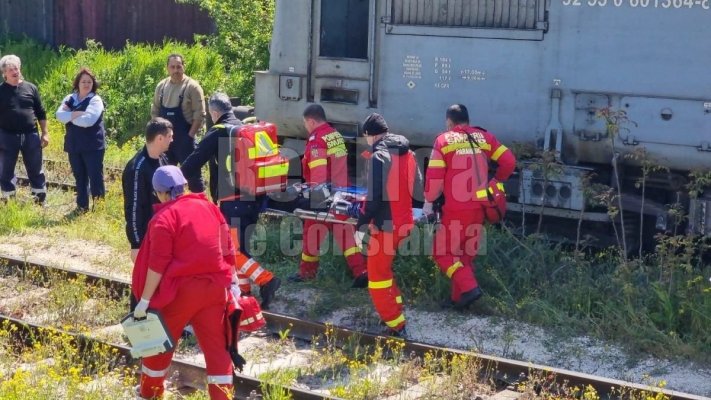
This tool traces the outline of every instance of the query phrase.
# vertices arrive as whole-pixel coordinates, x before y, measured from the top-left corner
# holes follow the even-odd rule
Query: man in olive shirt
[[[195,138],[202,126],[205,114],[204,92],[199,83],[185,74],[183,56],[179,54],[171,54],[167,60],[167,71],[169,76],[158,83],[154,95],[151,111],[152,118],[161,117],[170,121],[173,125],[174,139],[166,155],[170,163],[174,165],[181,164],[195,148]],[[202,192],[204,188],[201,175],[188,179],[189,188],[193,192]]]
[[[31,186],[31,192],[37,204],[44,204],[46,196],[46,182],[43,169],[42,148],[48,145],[49,139],[45,110],[42,104],[37,87],[31,83],[24,81],[21,71],[21,59],[14,55],[6,55],[0,59],[0,67],[4,80],[0,87],[0,178],[1,196],[3,200],[13,197],[16,191],[16,178],[14,172],[18,157],[21,152]],[[37,127],[38,122],[42,132],[40,137]]]

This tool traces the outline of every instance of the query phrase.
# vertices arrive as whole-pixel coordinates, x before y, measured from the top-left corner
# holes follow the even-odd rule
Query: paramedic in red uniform
[[[348,154],[342,135],[326,122],[325,110],[320,105],[312,104],[307,107],[303,113],[304,125],[309,134],[302,162],[302,169],[305,182],[311,187],[321,184],[328,183],[333,188],[348,186],[347,162]],[[298,273],[290,277],[290,281],[299,282],[314,279],[318,271],[320,246],[326,235],[327,231],[331,231],[336,241],[342,250],[349,268],[354,278],[352,287],[365,288],[368,281],[365,260],[354,240],[355,228],[350,224],[336,224],[307,220],[304,223],[302,255]]]
[[[205,355],[207,370],[208,391],[211,399],[232,399],[233,367],[227,348],[225,332],[227,302],[231,300],[229,293],[234,271],[234,249],[227,224],[219,209],[202,194],[183,194],[187,182],[177,166],[164,166],[157,169],[152,179],[153,188],[161,203],[155,206],[156,211],[150,222],[134,268],[132,280],[133,295],[141,299],[134,310],[134,318],[145,318],[148,307],[160,311],[172,338],[179,339],[183,329],[189,322],[193,327],[200,347]],[[164,383],[173,355],[173,351],[143,358],[139,390],[139,399],[161,398],[164,391]]]
[[[349,214],[358,219],[356,235],[360,242],[366,230],[370,231],[367,253],[368,288],[375,307],[382,320],[387,327],[388,333],[396,336],[405,337],[405,322],[402,297],[393,276],[392,263],[399,244],[408,236],[413,227],[412,199],[416,184],[421,189],[422,177],[406,137],[388,132],[386,121],[379,114],[373,113],[364,121],[363,128],[364,134],[371,148],[367,199],[362,208],[356,203],[349,208]]]
[[[435,235],[433,243],[433,258],[439,268],[451,281],[451,301],[447,304],[457,309],[464,309],[483,295],[475,277],[474,259],[478,251],[484,220],[484,207],[488,202],[487,190],[492,191],[494,186],[503,192],[503,181],[509,178],[515,167],[516,160],[512,152],[505,146],[499,143],[494,135],[481,128],[469,126],[469,116],[466,106],[457,103],[446,110],[446,121],[447,131],[438,135],[434,143],[426,174],[424,213],[431,213],[432,203],[443,197],[441,224]],[[498,166],[492,180],[488,178],[488,160],[496,162]]]
[[[200,142],[195,150],[184,161],[181,168],[186,177],[198,179],[203,166],[212,159],[218,166],[217,199],[222,213],[227,221],[232,227],[232,234],[235,239],[235,245],[240,247],[236,253],[236,259],[240,288],[244,295],[249,295],[251,291],[250,281],[255,282],[260,288],[260,295],[262,299],[261,308],[268,309],[281,282],[279,278],[274,276],[271,272],[263,268],[249,253],[250,238],[257,223],[264,196],[258,196],[249,198],[240,195],[239,189],[235,187],[233,172],[229,170],[227,166],[231,155],[228,126],[241,126],[242,122],[234,115],[229,98],[226,94],[217,92],[212,95],[208,102],[208,110],[212,119],[215,123]]]

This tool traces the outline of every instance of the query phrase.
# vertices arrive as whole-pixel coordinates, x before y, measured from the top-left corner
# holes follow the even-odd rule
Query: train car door
[[[344,136],[356,136],[358,124],[351,120],[354,109],[364,109],[373,105],[376,100],[372,77],[374,69],[373,56],[375,0],[314,0],[311,55],[307,91],[309,101],[328,103],[329,118],[335,122],[342,121],[342,125],[337,127]]]

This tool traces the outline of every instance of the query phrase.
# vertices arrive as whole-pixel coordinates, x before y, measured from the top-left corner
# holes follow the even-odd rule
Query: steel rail
[[[592,386],[602,398],[611,394],[613,388],[617,391],[623,390],[663,394],[671,399],[686,400],[699,400],[708,399],[702,396],[644,385],[557,368],[461,350],[404,340],[403,354],[413,354],[421,357],[428,353],[440,357],[452,357],[456,356],[473,357],[481,362],[484,370],[489,376],[495,376],[508,382],[517,382],[536,375],[542,375],[548,383],[553,379],[560,384],[564,382],[569,386],[587,387]],[[375,335],[332,325],[303,320],[286,315],[263,311],[269,329],[275,333],[288,331],[290,337],[310,341],[315,337],[324,336],[327,332],[340,343],[356,343],[362,346],[375,346],[387,340],[402,340],[380,335]],[[112,293],[120,294],[130,291],[130,282],[100,275],[66,268],[52,267],[7,256],[0,256],[0,260],[25,272],[29,270],[46,271],[58,271],[74,278],[82,276],[90,283],[105,286],[112,289]]]
[[[45,184],[49,187],[57,188],[63,191],[73,191],[76,189],[76,185],[70,183],[62,182],[58,182],[46,180]],[[30,185],[29,178],[22,176],[16,176],[17,182],[21,185],[26,186]]]
[[[83,352],[89,352],[100,346],[115,351],[117,363],[122,357],[129,365],[136,361],[130,356],[130,347],[109,343],[102,340],[90,337],[84,334],[78,334],[55,328],[41,326],[36,324],[0,314],[0,326],[5,327],[9,325],[15,328],[9,330],[14,336],[16,340],[24,341],[26,345],[30,344],[30,338],[38,338],[48,331],[72,338],[72,342]],[[173,359],[167,376],[177,375],[180,382],[183,386],[202,390],[206,390],[207,373],[205,368],[190,362]],[[234,371],[233,380],[236,398],[247,399],[254,393],[262,394],[262,385],[268,383]],[[305,400],[338,399],[318,393],[280,385],[276,385],[285,390],[294,400]]]

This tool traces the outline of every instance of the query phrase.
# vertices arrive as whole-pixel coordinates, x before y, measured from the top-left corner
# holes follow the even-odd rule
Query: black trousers
[[[251,257],[249,249],[250,240],[256,226],[264,197],[260,196],[253,200],[244,200],[224,201],[220,202],[220,209],[227,222],[231,227],[239,229],[240,251],[247,256]]]
[[[15,169],[19,154],[22,154],[24,165],[26,169],[31,186],[32,193],[43,200],[46,195],[46,180],[43,168],[43,156],[40,137],[37,131],[18,134],[0,132],[0,188],[2,191],[2,197],[8,197],[15,194],[16,189],[16,185]]]

